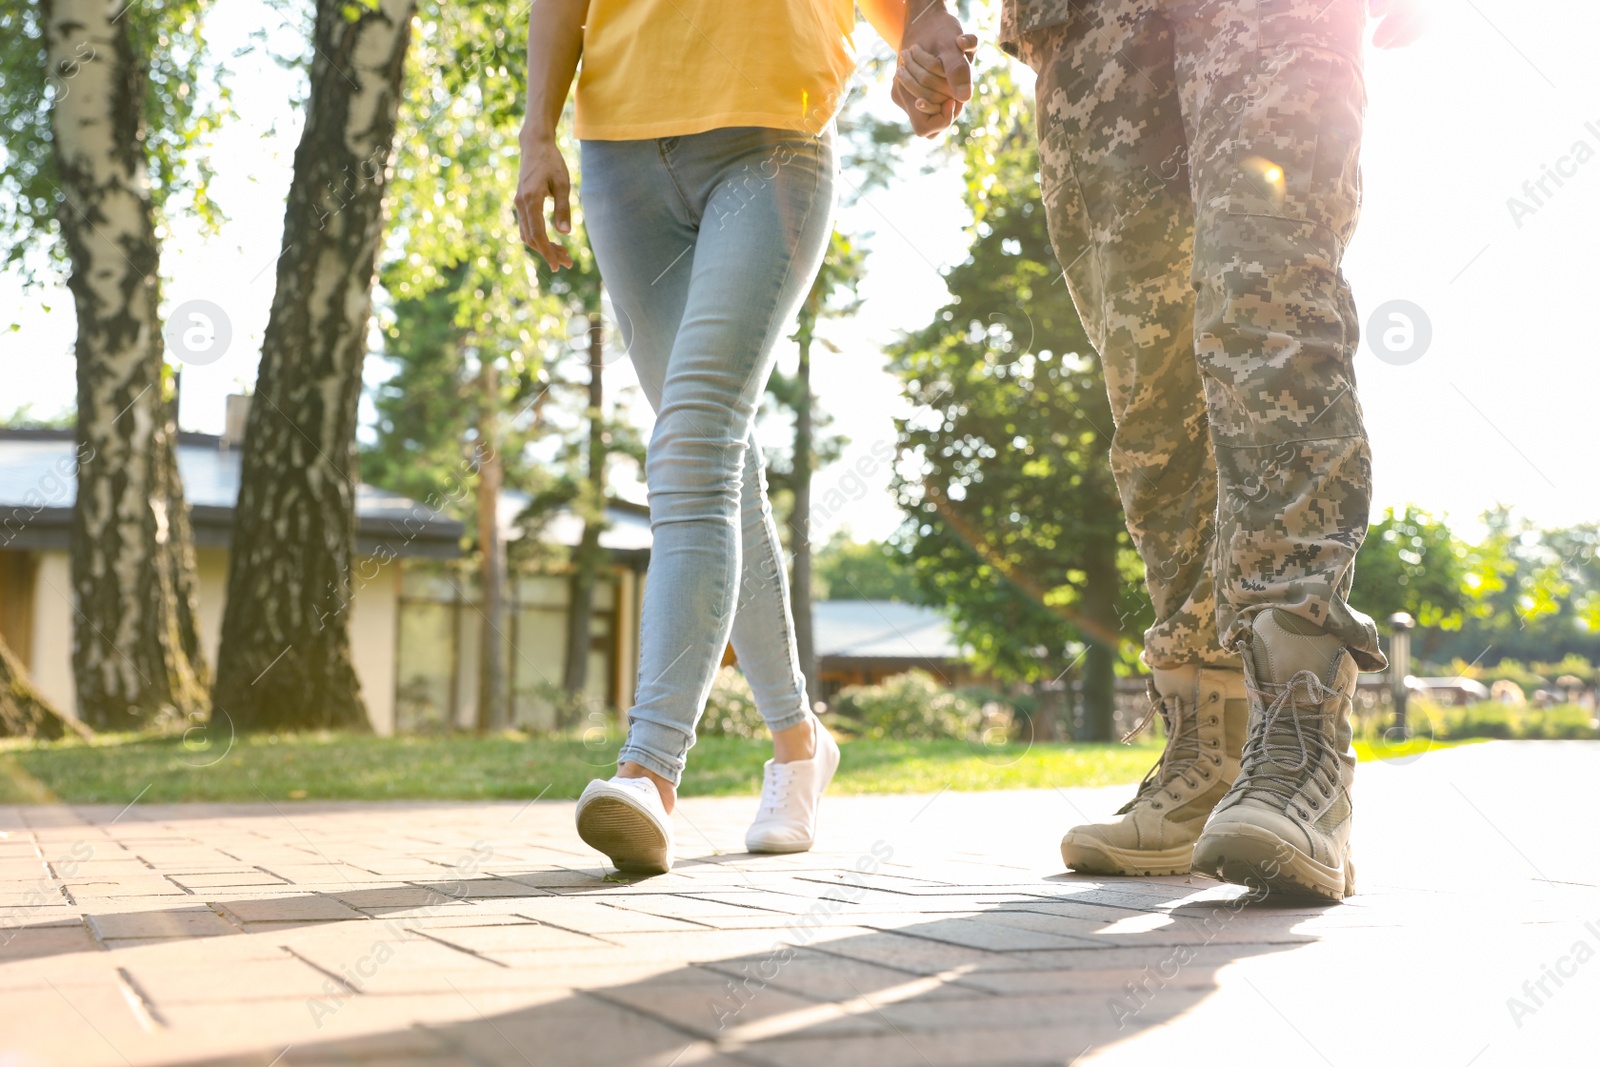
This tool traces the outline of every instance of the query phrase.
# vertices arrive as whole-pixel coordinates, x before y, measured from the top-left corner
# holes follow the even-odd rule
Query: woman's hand
[[[897,68],[894,77],[891,97],[905,111],[915,134],[927,137],[936,136],[954,122],[973,93],[970,62],[977,43],[977,36],[964,33],[958,19],[944,8],[942,0],[927,0],[921,3],[909,3],[906,9],[908,19],[901,37]]]
[[[544,258],[552,271],[572,266],[574,262],[567,250],[547,233],[545,222],[545,200],[552,200],[554,229],[561,234],[571,233],[570,193],[571,185],[568,168],[552,137],[524,135],[520,140],[522,150],[520,171],[515,203],[522,240]]]

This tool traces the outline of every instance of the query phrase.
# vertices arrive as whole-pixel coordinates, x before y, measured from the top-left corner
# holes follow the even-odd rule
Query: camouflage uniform
[[[1338,267],[1360,208],[1358,153],[1365,94],[1360,62],[1365,0],[1004,0],[1001,44],[1036,70],[1041,180],[1052,240],[1081,317],[1103,363],[1116,424],[1111,459],[1131,532],[1143,558],[1157,621],[1146,635],[1145,658],[1153,667],[1232,666],[1252,616],[1267,607],[1282,607],[1340,637],[1363,670],[1384,666],[1373,621],[1347,604],[1355,555],[1367,529],[1371,463],[1351,366],[1359,329],[1350,290]]]

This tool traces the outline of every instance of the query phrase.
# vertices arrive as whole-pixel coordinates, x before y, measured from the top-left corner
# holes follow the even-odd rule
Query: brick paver
[[[1407,763],[1362,765],[1357,782],[1360,894],[1342,906],[1256,904],[1206,878],[1098,879],[1062,873],[1054,848],[1067,825],[1112,811],[1128,789],[829,799],[820,848],[807,856],[753,857],[740,851],[752,799],[685,800],[679,809],[679,866],[671,875],[629,883],[608,870],[572,834],[570,802],[0,807],[0,1065],[404,1065],[755,1064],[806,1067],[1163,1063],[1472,1065],[1592,1062],[1600,1035],[1600,847],[1591,784],[1600,780],[1600,743],[1521,741],[1434,752]]]

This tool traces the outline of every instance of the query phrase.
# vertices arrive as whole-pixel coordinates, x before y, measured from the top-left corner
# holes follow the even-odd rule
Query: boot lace
[[[1129,743],[1159,712],[1166,727],[1167,741],[1162,754],[1143,779],[1133,799],[1117,813],[1127,813],[1141,800],[1160,791],[1166,791],[1175,800],[1182,796],[1173,787],[1180,778],[1192,790],[1200,787],[1194,776],[1195,766],[1203,757],[1199,728],[1201,718],[1199,705],[1186,706],[1181,698],[1170,696],[1163,697],[1151,692],[1150,712],[1122,738],[1122,743]],[[1205,778],[1210,774],[1201,772]]]
[[[1328,687],[1309,669],[1295,674],[1287,683],[1260,683],[1251,690],[1264,707],[1260,728],[1250,731],[1243,750],[1237,788],[1240,795],[1255,794],[1286,810],[1302,787],[1315,786],[1327,799],[1338,784],[1337,769],[1339,762],[1332,731],[1325,727],[1337,711],[1338,690]]]

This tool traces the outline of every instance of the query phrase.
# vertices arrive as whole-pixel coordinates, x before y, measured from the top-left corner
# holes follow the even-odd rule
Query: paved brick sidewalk
[[[1592,784],[1600,780],[1600,744],[1518,742],[1433,752],[1410,763],[1363,765],[1357,786],[1361,894],[1341,907],[1254,905],[1206,878],[1090,879],[1063,874],[1054,848],[1068,824],[1113,810],[1128,789],[830,799],[820,850],[800,857],[753,857],[738,850],[754,800],[688,800],[680,807],[680,865],[673,874],[630,884],[613,878],[571,832],[571,803],[0,807],[0,1064],[344,1064],[580,1064],[961,1065],[1162,1063],[1471,1065],[1594,1062],[1600,1031],[1600,851]]]

